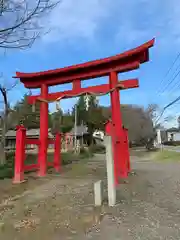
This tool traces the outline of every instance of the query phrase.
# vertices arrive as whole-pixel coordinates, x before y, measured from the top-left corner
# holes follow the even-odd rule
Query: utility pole
[[[75,153],[77,149],[77,104],[75,104],[75,115],[74,128],[74,135],[75,133],[74,140]]]
[[[83,130],[82,132],[82,144],[84,147],[84,141],[83,134]],[[84,123],[82,119],[82,124],[81,124],[84,128]]]

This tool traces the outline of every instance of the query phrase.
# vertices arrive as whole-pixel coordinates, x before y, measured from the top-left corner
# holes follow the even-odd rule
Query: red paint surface
[[[48,146],[50,144],[54,144],[55,142],[55,140],[53,139],[48,139]]]
[[[122,119],[120,109],[120,101],[119,90],[117,89],[110,93],[111,102],[112,114],[112,130],[113,128],[112,135],[113,149],[114,157],[115,177],[116,184],[118,183],[118,179],[119,177],[123,177],[125,176],[124,161],[124,154],[123,143],[122,124]],[[118,81],[118,76],[116,72],[111,72],[109,79],[109,84],[111,85],[111,89],[115,87]]]
[[[42,102],[41,101],[40,110],[40,142],[39,153],[38,157],[39,171],[38,176],[42,177],[46,175],[47,169],[47,157],[48,139],[48,103]],[[41,90],[41,97],[46,99],[46,98],[48,94],[48,89],[47,85],[43,84],[42,83]]]
[[[62,134],[58,133],[57,132],[55,140],[55,144],[54,159],[54,167],[57,172],[59,172],[61,168],[61,135]]]
[[[39,145],[40,143],[39,139],[28,139],[26,138],[25,142],[26,144],[30,144]]]
[[[23,126],[19,126],[15,129],[17,129],[16,136],[16,146],[15,159],[14,176],[13,183],[22,183],[20,182],[24,181],[24,169],[25,151],[25,144],[26,134],[26,130]]]
[[[84,63],[68,67],[52,70],[42,72],[30,73],[26,73],[16,72],[16,78],[20,78],[22,83],[28,88],[36,88],[41,87],[41,83],[45,83],[49,85],[54,85],[71,82],[78,79],[82,80],[94,77],[98,77],[108,75],[111,71],[118,72],[124,72],[132,70],[138,68],[140,64],[145,62],[149,60],[149,56],[148,51],[154,44],[154,38],[152,40],[138,47],[117,55],[110,57],[102,59]],[[131,64],[136,65],[132,68]]]
[[[24,170],[26,171],[30,171],[36,169],[40,168],[39,167],[39,165],[37,164],[33,164],[29,165],[25,165]]]
[[[54,163],[52,162],[47,162],[47,166],[52,167],[54,167]]]
[[[128,129],[124,129],[125,134],[126,148],[126,152],[127,156],[126,154],[127,162],[127,172],[129,173],[131,170],[130,160],[129,147],[128,133]]]
[[[48,94],[46,100],[51,101],[55,101],[57,98],[61,98],[66,99],[64,98],[69,98],[78,94],[89,92],[90,93],[92,92],[96,94],[104,93],[108,92],[111,88],[109,84],[102,84],[102,85],[86,87],[86,88],[75,87],[71,90],[63,91],[64,92],[50,93]],[[118,82],[118,84],[121,84],[125,87],[121,90],[132,88],[136,88],[139,86],[138,79],[131,79],[127,80]],[[30,104],[34,104],[35,100],[36,102],[38,98],[43,97],[40,95],[36,95],[38,96],[28,96],[28,103]]]
[[[113,121],[109,120],[105,123],[105,131],[106,135],[107,135],[111,136],[112,132],[112,122]]]

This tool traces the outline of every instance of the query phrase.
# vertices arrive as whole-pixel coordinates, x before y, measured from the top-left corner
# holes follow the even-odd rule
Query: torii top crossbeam
[[[28,73],[16,72],[15,78],[19,78],[26,88],[40,88],[42,84],[46,84],[47,86],[51,86],[59,84],[69,83],[75,80],[83,80],[98,77],[109,75],[110,72],[114,71],[120,73],[132,70],[139,68],[140,64],[149,61],[149,50],[154,44],[154,39],[151,40],[138,47],[120,54],[110,57],[85,63],[75,65],[58,69],[45,71],[44,72]]]

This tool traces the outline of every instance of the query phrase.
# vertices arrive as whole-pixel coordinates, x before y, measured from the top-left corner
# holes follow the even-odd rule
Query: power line
[[[178,97],[174,100],[165,106],[162,111],[160,115],[155,121],[155,126],[157,124],[160,119],[163,115],[167,108],[168,108],[177,102],[180,101],[180,96]]]
[[[161,94],[165,92],[165,91],[174,81],[178,76],[180,73],[180,69],[174,76],[171,80],[171,81],[168,82],[163,89],[161,93]],[[178,67],[175,71],[180,67],[180,65],[178,65]],[[174,87],[177,83],[177,82],[172,86]],[[171,89],[172,91],[172,88]]]
[[[176,57],[172,64],[168,70],[165,75],[162,79],[160,83],[160,88],[161,86],[170,72],[179,58],[180,56],[180,52],[179,52]],[[158,93],[158,92],[160,89],[156,92]]]
[[[167,90],[168,88],[174,81],[179,75],[180,73],[180,71],[179,66],[180,68],[180,64],[179,63],[174,72],[176,74],[172,74],[172,79],[169,78],[168,80],[170,80],[165,84],[165,88],[164,86],[162,91],[161,88],[157,91],[158,95],[159,96]],[[155,125],[156,125],[163,115],[167,108],[171,107],[173,105],[177,102],[180,101],[180,96],[178,97],[165,106],[159,116],[155,120]],[[160,85],[161,86],[170,72],[173,68],[175,64],[179,58],[180,56],[180,52],[179,52],[176,57],[172,64],[166,73],[163,79],[161,80]],[[171,91],[177,84],[178,86],[178,81],[176,82],[175,83],[171,88]],[[179,69],[179,71],[177,71],[178,69]]]
[[[176,83],[174,84],[173,85],[170,89],[169,91],[169,95],[176,89],[174,88],[178,89],[180,86],[180,81],[176,81],[178,82],[174,82]]]
[[[172,76],[171,74],[172,79],[168,78],[168,81],[166,82],[164,88],[163,86],[163,90],[160,89],[162,89],[161,87],[164,82],[171,71],[176,63],[180,56],[180,52],[179,52],[171,65],[165,75],[162,79],[160,83],[160,86],[158,91],[156,92],[159,97],[162,93],[164,93],[167,88],[168,90],[168,88],[174,81],[178,76],[180,73],[180,65],[179,63],[177,67],[176,68],[174,72],[173,70]],[[163,115],[167,108],[171,107],[173,105],[177,102],[180,101],[180,96],[178,97],[165,106],[159,116],[156,117],[155,121],[155,125],[156,125]],[[171,88],[171,91],[177,84],[178,86],[178,81],[176,82],[175,83]]]

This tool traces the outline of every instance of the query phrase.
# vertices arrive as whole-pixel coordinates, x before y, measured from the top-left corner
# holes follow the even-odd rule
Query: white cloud
[[[180,17],[180,6],[178,0],[169,0],[159,1],[153,0],[155,1],[143,0],[138,1],[134,0],[124,2],[124,14],[123,11],[120,15],[119,23],[121,23],[117,35],[117,41],[122,38],[124,40],[130,43],[138,41],[142,41],[150,39],[153,37],[157,37],[157,42],[161,42],[161,46],[168,43],[170,48],[172,43],[180,43],[180,27],[179,23]]]
[[[48,18],[48,22],[46,22],[47,26],[51,29],[51,32],[43,38],[47,41],[53,41],[55,42],[61,40],[74,40],[74,38],[83,38],[91,40],[93,39],[99,25],[103,18],[107,17],[109,13],[108,10],[109,0],[75,0],[77,1],[71,0],[64,0],[56,7]]]
[[[140,42],[150,39],[155,36],[161,43],[161,45],[167,44],[176,43],[180,44],[180,27],[179,23],[180,17],[180,7],[179,0],[166,0],[162,1],[152,0],[131,0],[127,1],[121,0],[75,0],[62,0],[62,1],[47,18],[45,22],[46,27],[51,29],[50,33],[44,37],[45,42],[72,41],[80,39],[85,39],[89,41],[97,40],[98,34],[104,31],[113,29],[114,31],[112,35],[105,34],[104,38],[111,38],[112,43],[114,41],[128,46],[132,43]]]
[[[178,109],[167,109],[162,118],[160,121],[161,124],[166,128],[177,127],[178,123],[177,120],[179,116],[179,114],[176,110]],[[167,122],[166,120],[167,118]]]
[[[71,111],[74,105],[77,101],[77,98],[73,98],[73,101],[72,98],[69,99],[64,99],[59,102],[59,105],[63,112],[67,112],[68,110]],[[49,106],[49,111],[52,113],[57,111],[56,106],[56,102],[52,103],[50,103]]]

